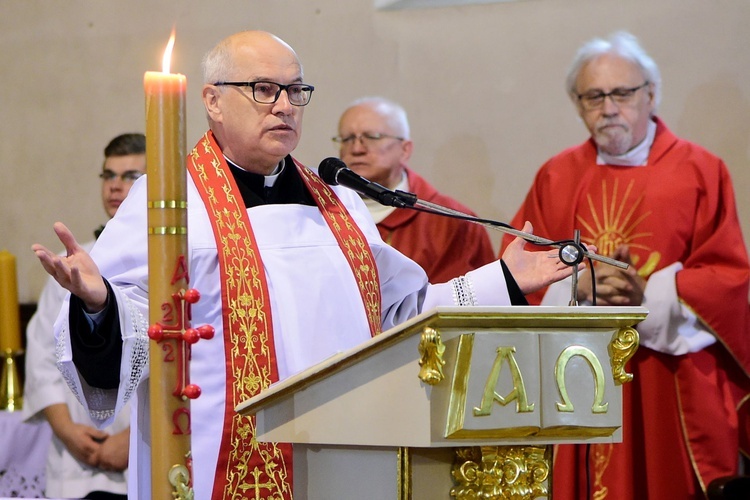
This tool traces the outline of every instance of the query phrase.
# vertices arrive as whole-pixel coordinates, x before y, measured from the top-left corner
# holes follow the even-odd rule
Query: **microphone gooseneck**
[[[505,233],[520,237],[529,242],[537,245],[557,247],[561,249],[560,257],[562,261],[571,266],[576,265],[585,257],[624,269],[629,268],[628,264],[596,254],[590,253],[580,244],[571,240],[555,241],[544,238],[516,229],[509,225],[501,222],[480,218],[430,202],[418,199],[416,195],[398,190],[392,191],[379,184],[370,181],[352,171],[340,158],[330,157],[321,161],[318,169],[320,177],[329,185],[341,185],[351,189],[384,205],[400,208],[408,208],[429,213],[457,218],[486,226]]]

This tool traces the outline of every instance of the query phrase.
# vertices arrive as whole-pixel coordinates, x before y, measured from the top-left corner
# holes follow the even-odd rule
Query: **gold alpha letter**
[[[486,416],[491,413],[493,400],[504,406],[516,399],[516,412],[532,412],[534,409],[534,404],[528,404],[526,392],[522,375],[514,356],[515,347],[498,347],[497,354],[484,389],[484,391],[480,407],[475,407],[473,410],[475,416]],[[504,359],[507,359],[510,370],[513,383],[513,390],[505,397],[500,395],[495,391]]]

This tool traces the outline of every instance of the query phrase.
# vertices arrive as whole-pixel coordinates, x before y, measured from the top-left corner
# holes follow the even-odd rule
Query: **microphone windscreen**
[[[343,169],[347,168],[345,163],[337,157],[328,157],[321,161],[318,168],[319,175],[328,185],[338,185],[338,181],[336,179],[338,172]]]

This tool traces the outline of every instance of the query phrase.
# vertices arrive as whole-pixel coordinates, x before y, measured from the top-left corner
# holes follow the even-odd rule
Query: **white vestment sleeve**
[[[55,325],[58,366],[68,385],[87,410],[92,420],[100,427],[108,425],[134,395],[138,384],[148,376],[148,347],[147,248],[147,231],[122,230],[123,227],[147,228],[146,197],[146,186],[145,179],[136,182],[114,218],[110,220],[91,251],[91,255],[102,273],[110,282],[113,293],[108,300],[117,302],[120,328],[123,342],[120,369],[120,389],[106,390],[89,386],[79,374],[73,362],[70,341],[69,302],[65,302]]]
[[[487,305],[499,306],[511,305],[510,297],[500,261],[497,260],[468,273],[464,276],[455,278],[447,283],[428,285],[420,312],[429,310],[437,306],[454,305],[472,305],[476,306]]]
[[[652,274],[647,283],[644,296],[643,305],[649,309],[649,313],[646,319],[638,325],[637,329],[641,338],[641,344],[657,351],[674,355],[681,355],[690,352],[696,352],[716,342],[715,338],[697,317],[678,297],[676,287],[676,275],[683,267],[682,263],[677,262]]]
[[[38,301],[37,310],[31,319],[26,330],[27,338],[24,396],[22,411],[24,419],[30,419],[49,406],[66,402],[65,393],[69,391],[56,367],[54,329],[54,323],[67,292],[51,276],[46,283]]]
[[[666,354],[679,355],[699,351],[716,342],[715,338],[691,310],[678,299],[676,287],[676,275],[683,267],[682,263],[677,262],[652,274],[647,281],[642,305],[649,310],[647,318],[637,326],[641,345]],[[542,305],[567,305],[570,299],[570,283],[572,279],[568,278],[550,286],[543,299]]]
[[[122,383],[119,389],[103,389],[90,386],[79,374],[72,359],[68,310],[69,306],[69,297],[65,300],[61,314],[56,323],[57,341],[56,349],[59,369],[69,387],[87,411],[93,422],[100,428],[110,425],[118,413],[124,409],[133,396],[139,383],[148,376],[148,352],[147,319],[139,308],[116,287],[111,287],[115,295],[109,299],[117,301],[121,328],[123,335],[122,360],[120,370]]]
[[[68,293],[54,279],[49,278],[40,296],[36,311],[27,328],[26,372],[22,413],[25,419],[45,418],[41,411],[50,406],[62,404],[66,407],[72,422],[87,426],[93,425],[86,410],[76,399],[57,367],[56,346],[54,324]],[[103,491],[122,494],[126,493],[126,473],[107,472],[90,467],[77,459],[60,438],[53,434],[47,457],[45,494],[50,498],[80,498],[92,491]],[[102,429],[111,434],[116,434],[129,427],[130,413],[124,410],[114,421],[112,426]],[[93,241],[81,245],[88,251],[93,245]]]

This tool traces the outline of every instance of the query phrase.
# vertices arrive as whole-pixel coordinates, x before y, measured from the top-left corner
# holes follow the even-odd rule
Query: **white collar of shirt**
[[[641,143],[631,150],[621,155],[613,156],[598,149],[597,164],[602,165],[633,166],[646,166],[651,147],[654,140],[656,129],[656,123],[650,119],[647,129],[647,135]]]
[[[385,206],[370,198],[362,196],[363,200],[375,223],[379,223],[382,221],[396,209],[396,207]],[[408,191],[408,178],[406,172],[404,171],[400,182],[394,189],[405,191]]]
[[[275,183],[280,175],[283,171],[285,166],[285,159],[283,159],[277,166],[272,173],[264,177],[264,187],[272,187]],[[229,159],[224,155],[225,160],[230,164],[239,169],[244,171],[248,170],[241,167]]]

